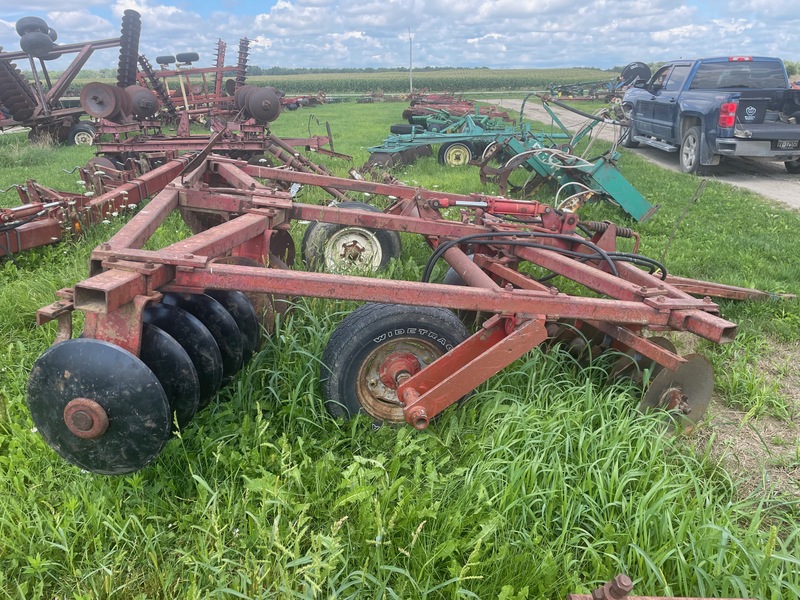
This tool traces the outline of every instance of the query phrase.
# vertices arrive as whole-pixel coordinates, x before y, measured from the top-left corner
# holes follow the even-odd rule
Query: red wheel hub
[[[396,389],[399,383],[398,379],[402,376],[412,376],[420,371],[420,363],[416,356],[410,353],[404,352],[398,352],[388,356],[381,366],[380,371],[380,378],[383,384],[392,389]]]

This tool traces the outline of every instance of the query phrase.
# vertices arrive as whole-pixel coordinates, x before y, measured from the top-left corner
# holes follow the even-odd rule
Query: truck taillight
[[[750,62],[753,60],[752,57],[748,56],[732,56],[728,58],[729,62]]]
[[[738,102],[726,102],[721,104],[718,122],[719,127],[724,128],[733,128],[736,120],[736,114],[738,107]]]

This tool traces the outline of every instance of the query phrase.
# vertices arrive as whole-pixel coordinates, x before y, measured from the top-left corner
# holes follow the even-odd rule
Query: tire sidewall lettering
[[[447,353],[454,348],[453,344],[444,336],[434,330],[421,328],[412,327],[407,329],[395,328],[387,331],[373,338],[372,341],[374,345],[379,345],[389,340],[406,336],[432,340],[438,345],[443,347]]]

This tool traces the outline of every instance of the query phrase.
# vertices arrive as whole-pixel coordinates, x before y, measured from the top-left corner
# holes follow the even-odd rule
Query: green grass
[[[52,301],[54,292],[85,277],[89,252],[123,223],[121,219],[92,229],[83,240],[30,251],[0,263],[0,598],[553,598],[587,591],[621,571],[632,576],[637,594],[790,599],[800,596],[800,535],[797,500],[771,494],[768,485],[747,496],[711,451],[715,439],[700,447],[692,438],[664,436],[659,418],[637,414],[638,391],[624,385],[606,386],[607,360],[582,370],[565,351],[533,352],[481,386],[467,402],[442,414],[425,433],[406,427],[373,429],[366,419],[339,423],[327,415],[320,396],[318,362],[331,330],[354,307],[353,303],[301,299],[230,386],[146,470],[116,478],[86,474],[60,459],[33,429],[24,401],[28,372],[55,335],[54,326],[34,327],[35,309]],[[799,214],[713,181],[680,226],[665,260],[672,273],[776,291],[800,293],[795,251],[800,239]],[[741,324],[740,340],[726,347],[700,344],[717,368],[717,391],[730,403],[753,413],[788,417],[789,407],[772,380],[752,366],[769,357],[772,340],[791,342],[799,336],[800,306],[796,300],[759,303],[723,303],[723,315]],[[659,258],[699,179],[658,170],[627,152],[620,161],[623,174],[660,210],[651,222],[640,226],[608,204],[583,207],[585,219],[613,219],[642,233],[644,254]],[[403,104],[357,105],[353,103],[287,112],[273,127],[279,135],[307,135],[309,114],[331,122],[338,150],[354,155],[356,166],[399,119]],[[0,189],[33,176],[47,185],[77,191],[76,177],[60,171],[85,161],[91,150],[20,148],[0,137],[0,165],[13,155],[20,166],[0,169]],[[474,168],[448,169],[429,157],[396,173],[405,182],[450,191],[483,191]],[[418,279],[427,253],[424,243],[404,236],[404,257],[389,269],[398,279]],[[158,236],[165,243],[187,234],[179,220],[171,218]],[[347,162],[316,156],[338,174],[346,174]],[[0,197],[2,205],[15,205],[12,193]],[[301,201],[323,199],[302,191]]]

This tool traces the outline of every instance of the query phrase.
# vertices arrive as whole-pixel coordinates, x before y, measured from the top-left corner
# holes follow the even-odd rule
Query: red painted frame
[[[113,237],[92,252],[89,278],[62,292],[60,301],[38,312],[39,323],[59,318],[62,337],[69,332],[68,314],[72,309],[86,312],[84,336],[109,341],[138,355],[141,341],[141,312],[148,302],[158,300],[163,292],[199,293],[211,289],[451,308],[493,314],[473,336],[419,372],[398,380],[398,398],[402,398],[406,420],[420,429],[454,401],[548,338],[563,320],[593,324],[623,348],[631,348],[673,371],[686,360],[646,339],[642,329],[687,331],[721,344],[734,340],[736,325],[718,316],[718,306],[707,297],[698,300],[683,290],[730,297],[768,297],[762,292],[678,278],[662,279],[624,262],[616,263],[617,275],[604,260],[579,260],[558,251],[585,252],[585,238],[575,232],[579,221],[573,213],[560,214],[544,204],[480,195],[451,194],[394,184],[374,183],[251,165],[211,155],[196,165],[174,160],[161,167],[164,177],[149,179],[148,191],[160,186],[159,193]],[[468,285],[456,286],[219,263],[215,260],[232,255],[280,268],[270,248],[296,218],[423,235],[432,248],[467,235],[503,232],[514,236],[482,241],[472,247],[473,259],[466,258],[466,244],[455,244],[442,255]],[[268,185],[279,182],[321,186],[343,192],[367,192],[391,197],[395,202],[382,214],[298,203],[280,187]],[[150,237],[174,209],[190,215],[213,215],[220,224],[159,250],[142,249]],[[529,278],[516,267],[522,260],[541,266],[605,296],[601,298],[569,295]],[[607,250],[615,250],[619,233],[631,233],[604,223],[591,242]],[[138,189],[133,181],[92,201],[98,204],[118,202],[121,188]],[[530,234],[543,234],[537,248],[508,244],[508,239],[527,239]],[[508,213],[538,217],[537,224],[522,224],[499,218]],[[460,221],[449,220],[440,212],[442,205],[462,208]],[[167,174],[181,173],[169,182]]]

